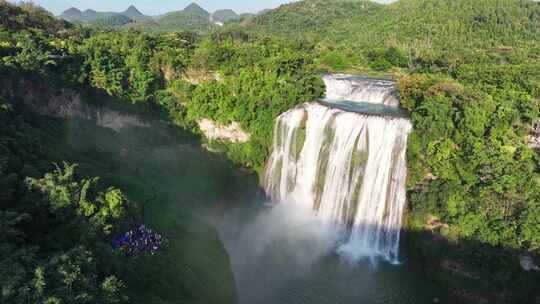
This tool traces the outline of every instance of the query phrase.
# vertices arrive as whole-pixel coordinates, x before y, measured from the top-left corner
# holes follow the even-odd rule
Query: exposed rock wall
[[[38,114],[61,118],[79,118],[96,121],[96,125],[118,131],[125,127],[148,127],[149,125],[138,117],[134,115],[108,109],[98,107],[82,102],[81,98],[79,94],[70,90],[62,90],[60,94],[49,98],[44,102],[35,103],[30,100],[30,104]]]
[[[43,115],[60,118],[78,118],[95,121],[96,125],[118,131],[122,128],[127,127],[147,127],[150,125],[138,117],[134,115],[112,110],[83,102],[79,93],[69,89],[54,90],[40,86],[37,86],[31,82],[22,80],[15,83],[5,80],[1,82],[3,86],[0,90],[1,95],[7,98],[13,98],[17,97],[22,98],[25,103],[38,114]]]
[[[528,143],[529,147],[536,150],[540,152],[540,119],[533,124],[533,126],[530,135],[528,139]]]
[[[243,130],[238,122],[233,122],[228,125],[222,125],[215,122],[209,119],[201,119],[197,121],[199,128],[206,137],[211,140],[222,140],[229,141],[233,143],[245,143],[249,141],[251,136],[250,134]]]

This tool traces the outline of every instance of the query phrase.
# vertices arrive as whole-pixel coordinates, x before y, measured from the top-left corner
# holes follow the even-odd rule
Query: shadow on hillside
[[[346,304],[369,303],[423,304],[440,303],[454,304],[465,303],[513,303],[533,304],[539,301],[540,272],[525,272],[519,265],[518,252],[489,246],[472,241],[466,241],[459,244],[452,244],[429,232],[403,231],[399,265],[393,265],[379,258],[361,257],[365,252],[353,257],[344,254],[340,249],[344,242],[344,234],[321,223],[316,216],[306,216],[292,203],[269,205],[258,202],[251,205],[228,209],[219,225],[220,236],[229,255],[241,304],[254,303],[265,304],[288,303],[337,303]]]
[[[457,243],[452,243],[447,240],[436,231],[403,231],[402,236],[402,250],[406,262],[414,271],[448,289],[446,303],[520,303],[535,304],[540,303],[540,271],[525,271],[520,264],[520,257],[523,253],[516,250],[482,243],[475,240],[461,240]],[[535,257],[537,266],[540,261],[539,257]]]

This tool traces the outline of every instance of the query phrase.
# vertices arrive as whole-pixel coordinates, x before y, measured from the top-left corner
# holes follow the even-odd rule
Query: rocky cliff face
[[[530,148],[534,149],[538,152],[540,152],[540,120],[537,120],[533,125],[531,132],[528,139],[528,144]]]
[[[234,143],[247,143],[250,139],[250,134],[244,131],[241,127],[239,123],[233,122],[228,125],[222,125],[208,119],[201,119],[197,121],[199,128],[206,137],[211,140],[223,140],[228,141]]]
[[[149,125],[138,117],[134,115],[99,107],[87,104],[81,101],[80,95],[70,90],[62,90],[58,95],[50,97],[44,102],[35,102],[37,98],[32,98],[32,94],[29,95],[28,103],[38,114],[61,118],[78,118],[95,121],[96,125],[118,131],[125,127],[148,127]]]
[[[23,80],[17,83],[6,80],[0,82],[4,86],[0,91],[0,95],[9,98],[22,97],[25,104],[39,114],[59,118],[77,118],[95,121],[96,125],[118,131],[125,127],[148,127],[149,124],[137,116],[89,104],[82,101],[80,94],[72,90],[68,89],[53,90],[39,86]]]

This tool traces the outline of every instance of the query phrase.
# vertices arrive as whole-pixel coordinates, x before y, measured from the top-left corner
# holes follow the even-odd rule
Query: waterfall
[[[343,229],[344,242],[338,251],[355,258],[367,256],[371,257],[380,256],[392,262],[398,262],[400,230],[406,199],[405,191],[406,173],[406,151],[407,137],[412,127],[408,119],[383,116],[374,116],[346,111],[314,102],[301,105],[279,116],[275,125],[273,151],[269,160],[265,176],[265,188],[268,195],[273,201],[291,204],[291,208],[311,208],[323,224]],[[366,98],[371,97],[379,99],[364,100],[365,102],[382,103],[390,99],[381,97],[388,93],[370,92],[357,97]],[[356,83],[357,89],[345,91],[369,92],[376,85],[369,83],[369,90],[364,90]],[[337,94],[337,89],[327,83],[327,95]],[[361,82],[370,82],[363,78]]]
[[[342,74],[327,74],[323,76],[323,78],[327,89],[326,94],[326,98],[330,100],[346,100],[351,101],[382,104],[387,106],[398,107],[399,105],[399,99],[394,82],[382,79],[378,79]]]

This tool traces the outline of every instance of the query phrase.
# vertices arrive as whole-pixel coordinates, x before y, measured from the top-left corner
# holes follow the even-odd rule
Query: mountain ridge
[[[135,5],[130,5],[125,11],[119,12],[103,12],[90,9],[82,11],[75,7],[71,7],[60,14],[59,17],[67,21],[101,26],[108,24],[112,27],[121,27],[123,26],[137,24],[143,28],[152,31],[173,31],[184,30],[198,32],[208,32],[227,22],[238,20],[252,14],[239,14],[231,9],[220,9],[211,13],[198,4],[193,2],[181,10],[168,12],[162,15],[156,16],[151,16],[143,14]]]
[[[225,23],[225,22],[239,19],[241,17],[234,10],[230,9],[220,9],[211,14],[210,18],[214,21]]]
[[[122,15],[130,18],[135,21],[142,21],[150,19],[152,17],[145,15],[133,5],[130,5],[125,11],[120,13]]]
[[[106,12],[98,11],[91,9],[87,9],[83,11],[75,7],[72,7],[66,10],[59,15],[60,18],[71,22],[92,22],[96,21],[100,19],[109,18],[115,16],[124,16],[129,18],[135,21],[140,21],[151,20],[153,17],[142,14],[134,5],[130,5],[125,11],[119,12]]]
[[[184,8],[182,11],[185,13],[191,14],[203,17],[208,18],[210,17],[210,13],[199,5],[197,3],[193,2]]]

